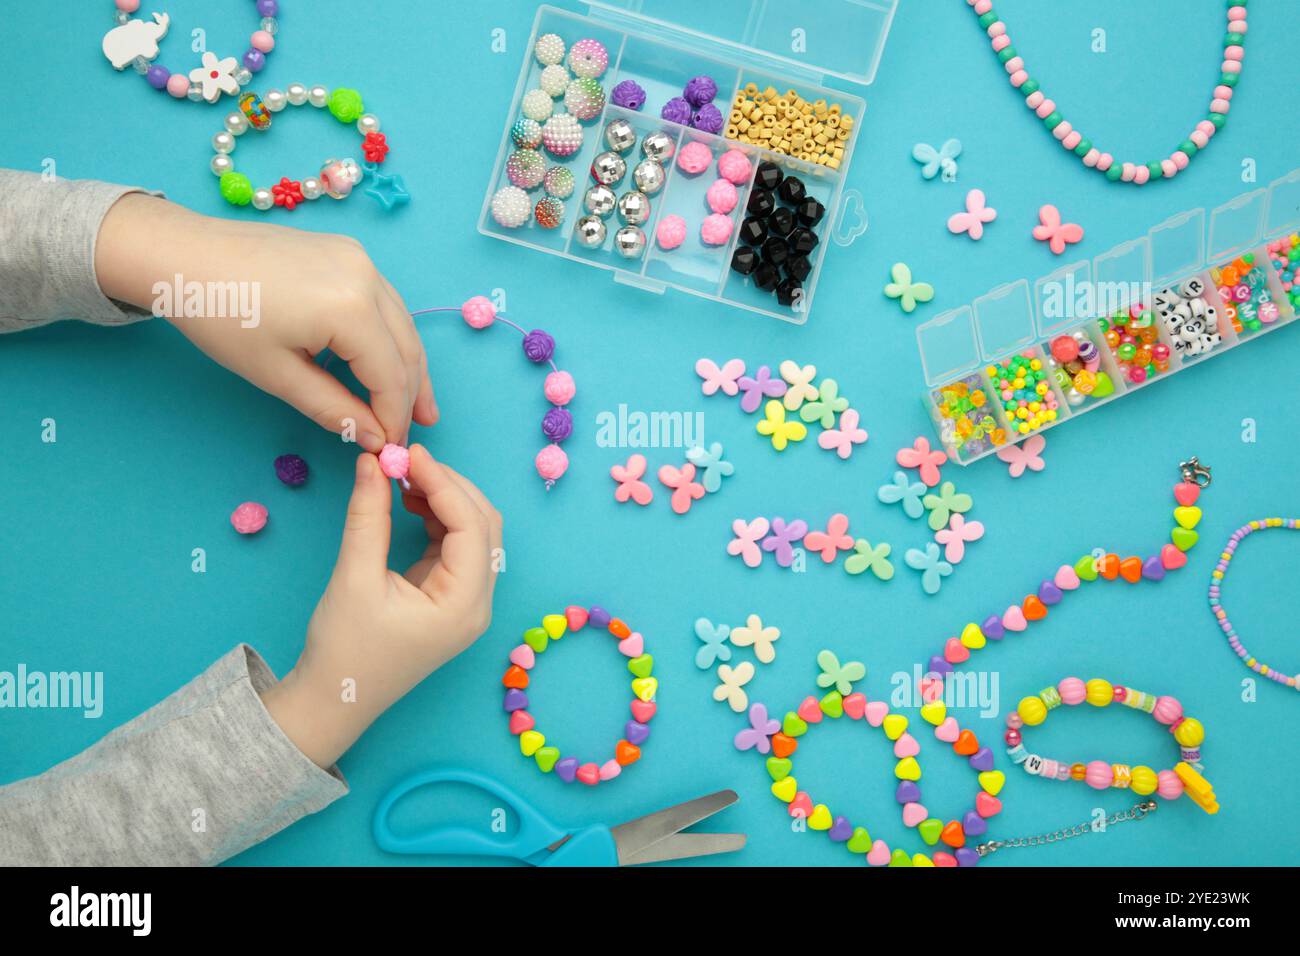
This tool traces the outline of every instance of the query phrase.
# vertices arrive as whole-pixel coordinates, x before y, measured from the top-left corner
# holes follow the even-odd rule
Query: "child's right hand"
[[[324,768],[333,764],[375,718],[441,665],[471,645],[490,626],[492,599],[502,543],[502,518],[478,487],[413,444],[409,479],[420,494],[405,499],[408,509],[423,517],[429,543],[422,557],[402,575],[388,569],[391,522],[391,483],[381,472],[375,455],[360,454],[338,561],[329,583],[311,619],[305,648],[294,669],[262,698],[271,716],[308,757]]]

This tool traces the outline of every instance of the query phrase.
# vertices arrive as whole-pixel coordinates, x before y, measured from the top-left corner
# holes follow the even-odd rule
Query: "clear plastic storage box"
[[[922,400],[951,459],[966,464],[1167,378],[1188,367],[1291,323],[1296,315],[1292,297],[1270,255],[1269,244],[1282,238],[1290,248],[1300,224],[1300,167],[1269,185],[1243,194],[1209,213],[1198,207],[1170,218],[1139,238],[1121,244],[1091,259],[1065,265],[1031,285],[1024,279],[998,287],[970,303],[938,315],[917,328],[917,341],[927,388]],[[1017,354],[1040,363],[1047,389],[1056,405],[1054,418],[1034,426],[1008,415],[991,374]],[[1198,299],[1197,312],[1210,320],[1197,352],[1188,354],[1183,336],[1173,336],[1156,314],[1132,351],[1124,353],[1107,338],[1130,313],[1150,312],[1169,289],[1185,300]],[[1051,355],[1051,341],[1064,334],[1093,343],[1099,353],[1099,368],[1110,387],[1068,396],[1053,374],[1058,364]],[[1166,357],[1160,364],[1138,364],[1132,355],[1141,348]],[[1295,274],[1300,264],[1300,252],[1293,251],[1285,268]]]
[[[762,0],[610,0],[591,3],[589,17],[542,5],[535,19],[479,220],[480,233],[612,272],[614,280],[659,293],[672,288],[791,322],[807,322],[827,247],[838,229],[842,244],[862,231],[860,223],[840,224],[845,182],[867,104],[860,96],[835,87],[859,87],[873,80],[898,0],[828,0],[775,4]],[[568,46],[585,37],[600,41],[608,51],[609,66],[599,80],[607,96],[601,115],[583,123],[583,146],[563,159],[542,151],[547,165],[568,167],[577,185],[565,200],[563,221],[555,228],[543,228],[534,215],[516,229],[501,225],[492,214],[492,196],[510,183],[506,162],[516,147],[510,135],[527,92],[540,86],[542,67],[533,53],[538,36],[557,33]],[[721,246],[702,243],[699,225],[710,211],[704,194],[717,177],[716,158],[733,147],[747,154],[754,170],[762,160],[776,161],[787,175],[797,175],[826,212],[814,230],[819,241],[807,258],[812,267],[795,302],[787,305],[730,266],[754,180],[739,185],[731,238]],[[752,84],[760,90],[795,91],[805,100],[839,104],[842,116],[852,117],[852,127],[836,169],[661,119],[659,109],[669,97],[680,96],[687,79],[702,74],[713,77],[719,89],[715,104],[724,116],[724,135],[735,96]],[[588,212],[582,207],[593,158],[607,149],[602,132],[610,121],[621,118],[631,123],[639,142],[646,133],[661,131],[671,137],[676,152],[692,141],[706,146],[716,161],[703,173],[688,176],[672,159],[665,161],[666,183],[651,199],[650,217],[641,227],[648,240],[640,258],[625,259],[614,249],[614,233],[622,224],[616,211],[607,218],[608,234],[598,247],[588,248],[575,240],[574,224]],[[686,241],[666,252],[655,243],[655,228],[661,216],[679,214],[687,223]],[[610,93],[618,82],[631,79],[648,93],[639,112],[612,105]],[[628,174],[617,194],[630,189],[631,169],[640,158],[639,148],[627,155]],[[546,193],[535,187],[527,195],[534,204]],[[563,96],[554,105],[562,113]]]

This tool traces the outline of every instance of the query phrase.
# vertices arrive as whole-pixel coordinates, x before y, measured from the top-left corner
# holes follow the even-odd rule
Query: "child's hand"
[[[348,237],[313,233],[266,224],[208,218],[157,198],[132,194],[119,199],[104,220],[96,246],[95,271],[105,295],[166,316],[188,339],[212,358],[264,390],[278,396],[329,431],[340,433],[351,419],[358,444],[377,453],[386,442],[405,444],[412,418],[422,425],[434,425],[438,416],[422,344],[403,300],[373,264],[360,244]],[[226,315],[183,316],[183,301],[160,313],[155,283],[173,287],[178,276],[182,283],[198,282],[201,288],[237,289],[243,300],[234,297],[226,303]],[[370,394],[369,406],[312,359],[327,347],[345,361]],[[242,306],[256,302],[257,316],[245,315]]]
[[[320,766],[331,766],[374,719],[437,668],[472,644],[488,628],[502,536],[502,518],[472,482],[432,458],[421,445],[412,445],[409,480],[425,497],[408,499],[408,506],[424,514],[429,543],[422,557],[402,575],[387,569],[391,524],[391,487],[372,454],[360,455],[338,561],[332,577],[309,623],[306,646],[294,670],[262,697],[271,715],[302,751]]]

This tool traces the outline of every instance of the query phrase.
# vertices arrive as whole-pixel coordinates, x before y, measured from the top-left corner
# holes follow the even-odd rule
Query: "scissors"
[[[679,832],[737,802],[738,796],[734,790],[722,790],[610,827],[599,824],[567,829],[554,824],[517,793],[496,780],[472,770],[449,768],[429,770],[411,775],[393,787],[377,805],[372,833],[379,846],[390,853],[490,856],[513,858],[534,866],[602,867],[635,865],[736,851],[744,847],[746,835],[730,833],[685,833]],[[434,783],[462,783],[476,787],[502,800],[518,816],[519,830],[513,835],[457,826],[439,827],[413,835],[399,835],[392,830],[388,818],[396,802],[416,789]]]

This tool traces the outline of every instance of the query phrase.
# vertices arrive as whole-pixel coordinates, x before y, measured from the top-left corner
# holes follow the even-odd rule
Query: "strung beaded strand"
[[[1230,562],[1239,543],[1247,536],[1259,530],[1282,527],[1294,530],[1300,527],[1300,519],[1274,517],[1251,521],[1236,530],[1229,539],[1211,576],[1208,592],[1208,600],[1210,607],[1233,650],[1250,669],[1274,681],[1300,690],[1300,675],[1292,676],[1279,672],[1253,657],[1239,639],[1220,602],[1221,586]]]
[[[1191,160],[1225,123],[1244,58],[1244,42],[1247,29],[1247,0],[1229,0],[1221,73],[1206,115],[1168,157],[1146,163],[1119,162],[1109,153],[1100,151],[1062,116],[1055,102],[1044,94],[1038,82],[1030,77],[1023,59],[1012,44],[1006,25],[993,10],[991,0],[966,0],[990,39],[993,51],[1006,70],[1011,85],[1024,96],[1026,106],[1033,111],[1064,149],[1072,151],[1086,167],[1096,169],[1112,182],[1119,181],[1142,185],[1152,180],[1172,178],[1188,166]]]

